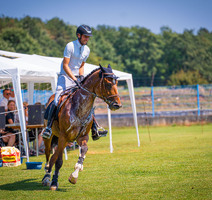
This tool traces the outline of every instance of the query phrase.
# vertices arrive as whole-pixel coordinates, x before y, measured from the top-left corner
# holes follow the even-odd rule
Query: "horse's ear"
[[[101,71],[104,71],[104,68],[100,65],[102,64],[99,64]]]
[[[108,64],[108,68],[112,70],[111,66],[109,65],[111,64]]]

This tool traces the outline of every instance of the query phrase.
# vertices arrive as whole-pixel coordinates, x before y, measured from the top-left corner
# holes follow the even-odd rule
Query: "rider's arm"
[[[72,72],[68,65],[70,60],[70,58],[64,57],[63,62],[63,68],[66,73],[69,77],[75,81],[76,79],[77,81],[77,79]]]
[[[84,75],[84,66],[85,62],[82,62],[82,63],[79,69],[79,75]]]

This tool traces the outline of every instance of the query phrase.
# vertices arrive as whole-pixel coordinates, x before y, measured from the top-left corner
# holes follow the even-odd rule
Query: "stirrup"
[[[51,128],[47,127],[46,128],[44,132],[43,131],[42,137],[45,139],[49,139],[51,137],[52,133],[52,132]]]
[[[96,128],[92,129],[92,139],[95,141],[99,139],[101,137],[106,137],[108,132],[107,130],[106,130],[102,127],[94,127]]]
[[[108,132],[107,130],[106,130],[102,127],[97,127],[97,133],[98,133],[100,137],[106,137]]]

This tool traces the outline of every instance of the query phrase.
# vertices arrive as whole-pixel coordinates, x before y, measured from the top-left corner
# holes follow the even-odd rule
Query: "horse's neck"
[[[83,85],[83,89],[84,88],[93,93],[95,93],[95,88],[96,88],[99,81],[100,81],[99,78],[99,71],[97,71],[95,72],[88,77],[87,78],[84,83]]]
[[[87,116],[90,112],[93,106],[95,98],[94,95],[95,88],[98,84],[98,80],[97,78],[98,74],[97,72],[93,74],[89,77],[88,78],[82,86],[82,87],[86,89],[86,90],[81,89],[77,91],[75,95],[74,96],[73,107],[75,107],[76,105],[77,110],[76,114],[77,114],[79,118],[83,118]]]
[[[72,109],[76,111],[74,112],[77,117],[81,119],[86,118],[89,114],[91,110],[93,107],[94,102],[94,98],[93,95],[81,89],[82,90],[78,90],[74,96],[73,99]]]
[[[94,102],[94,98],[92,94],[91,94],[86,91],[83,91],[82,89],[80,90],[76,93],[76,97],[77,96],[74,100],[75,103],[78,104],[79,110],[83,109],[87,109],[92,108]]]

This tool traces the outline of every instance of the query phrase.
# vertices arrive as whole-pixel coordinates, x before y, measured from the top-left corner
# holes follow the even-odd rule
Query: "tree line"
[[[100,25],[93,29],[93,37],[90,38],[88,45],[91,50],[89,58],[86,62],[97,65],[100,63],[104,66],[110,64],[115,69],[127,72],[132,73],[135,86],[183,85],[204,84],[208,84],[212,83],[212,33],[205,28],[200,28],[195,35],[193,30],[186,30],[182,33],[173,32],[169,27],[162,27],[160,34],[155,34],[146,28],[137,26],[129,27],[116,27]],[[14,52],[30,54],[37,54],[46,56],[63,57],[63,52],[66,44],[71,41],[76,40],[76,31],[77,27],[69,24],[58,18],[54,18],[45,22],[38,18],[33,18],[29,16],[20,19],[0,16],[0,49]]]

